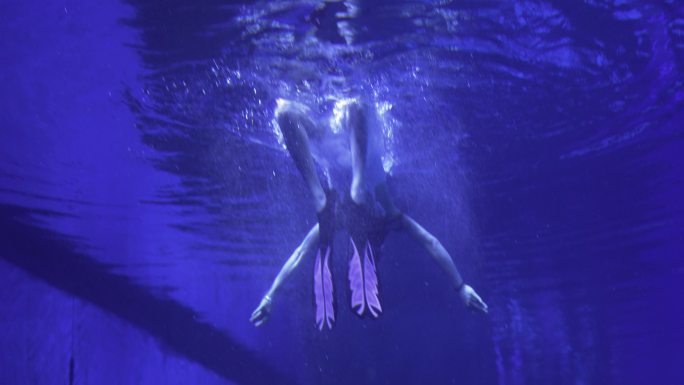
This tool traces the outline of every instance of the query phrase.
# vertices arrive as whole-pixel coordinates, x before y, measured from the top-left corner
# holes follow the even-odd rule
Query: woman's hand
[[[272,301],[271,296],[265,295],[262,299],[258,307],[255,309],[250,318],[250,322],[252,322],[257,327],[261,325],[268,320],[271,312],[272,306]]]
[[[459,292],[459,296],[463,303],[467,308],[473,309],[481,312],[485,314],[488,313],[488,307],[486,304],[475,291],[473,288],[468,285],[464,284],[461,288]]]

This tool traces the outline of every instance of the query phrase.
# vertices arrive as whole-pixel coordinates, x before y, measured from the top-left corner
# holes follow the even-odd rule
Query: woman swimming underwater
[[[307,106],[296,102],[280,100],[275,115],[289,153],[312,194],[317,213],[318,221],[311,229],[283,266],[270,287],[251,316],[250,321],[259,327],[269,318],[276,293],[286,279],[306,256],[315,254],[314,275],[314,290],[316,309],[316,324],[319,330],[325,327],[332,328],[335,318],[333,285],[330,267],[334,234],[338,230],[346,229],[349,233],[352,253],[349,263],[348,277],[351,291],[351,306],[359,316],[369,313],[373,317],[378,317],[382,310],[378,294],[378,284],[375,259],[378,251],[389,231],[405,231],[425,248],[447,275],[463,305],[487,314],[489,308],[472,287],[465,283],[448,252],[435,237],[409,216],[394,207],[385,182],[385,174],[381,164],[380,137],[377,121],[377,112],[372,106],[357,99],[348,99],[338,104],[342,109],[342,123],[349,133],[352,178],[349,194],[340,198],[335,190],[324,187],[317,175],[309,136],[321,134],[321,125],[315,123]]]

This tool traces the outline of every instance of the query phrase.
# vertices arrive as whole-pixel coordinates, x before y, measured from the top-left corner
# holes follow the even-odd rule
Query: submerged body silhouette
[[[279,101],[276,111],[276,118],[289,153],[312,194],[317,213],[318,221],[311,229],[283,266],[249,320],[259,327],[269,318],[272,308],[272,302],[278,289],[304,258],[315,253],[314,274],[314,292],[316,308],[316,324],[319,330],[325,327],[332,328],[335,320],[334,294],[330,265],[334,234],[339,230],[346,229],[349,233],[352,252],[349,263],[348,278],[351,291],[351,306],[359,316],[367,314],[377,318],[382,312],[376,270],[377,251],[390,231],[404,231],[421,244],[445,272],[464,305],[484,313],[488,311],[487,306],[474,289],[465,283],[449,254],[437,239],[409,216],[397,209],[389,195],[381,162],[377,112],[371,105],[353,97],[342,104],[342,123],[349,135],[348,153],[351,157],[352,182],[348,193],[342,199],[331,186],[324,187],[317,174],[311,147],[310,136],[321,132],[322,127],[312,119],[309,108],[297,102]]]

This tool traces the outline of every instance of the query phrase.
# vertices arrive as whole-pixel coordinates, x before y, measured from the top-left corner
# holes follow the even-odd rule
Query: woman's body
[[[295,102],[281,101],[275,113],[288,150],[312,194],[319,221],[311,229],[281,269],[270,288],[249,320],[259,327],[270,316],[272,300],[278,289],[304,258],[318,250],[315,269],[319,269],[319,260],[326,265],[335,229],[345,226],[350,233],[355,252],[350,265],[350,283],[352,287],[352,304],[360,315],[367,308],[375,317],[380,310],[377,300],[377,287],[359,289],[361,293],[356,295],[355,283],[358,279],[352,276],[355,262],[364,272],[358,276],[364,281],[373,281],[375,277],[374,249],[380,246],[389,231],[405,231],[421,244],[445,272],[464,305],[486,313],[487,306],[472,288],[466,285],[447,251],[436,238],[409,216],[399,211],[393,204],[385,183],[385,176],[381,161],[381,145],[375,109],[355,98],[344,101],[342,121],[349,134],[349,150],[352,179],[348,197],[341,205],[342,209],[336,209],[336,193],[325,189],[317,175],[309,137],[321,132],[321,127],[312,120],[307,107]],[[317,321],[321,329],[325,320],[330,328],[335,314],[317,314]],[[321,289],[316,289],[316,297],[332,294],[332,288],[322,284]],[[344,155],[333,154],[334,161],[345,165]],[[325,269],[315,282],[318,286],[321,277],[325,280]]]

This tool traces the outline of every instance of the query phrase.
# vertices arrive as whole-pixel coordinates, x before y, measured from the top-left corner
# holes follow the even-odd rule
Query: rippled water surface
[[[0,264],[1,383],[336,384],[684,384],[684,307],[680,298],[684,290],[684,5],[678,1],[281,1],[6,1],[0,14]],[[278,98],[308,103],[315,118],[324,121],[334,114],[335,99],[363,93],[381,113],[390,189],[400,209],[414,217],[443,242],[466,279],[488,301],[490,312],[486,317],[463,310],[444,275],[419,246],[399,233],[388,238],[378,265],[385,314],[378,320],[358,319],[349,309],[345,291],[346,257],[341,247],[332,268],[338,282],[338,321],[332,332],[318,332],[314,326],[309,259],[287,282],[265,327],[255,329],[247,320],[281,266],[316,219],[309,194],[284,146],[273,115]]]

